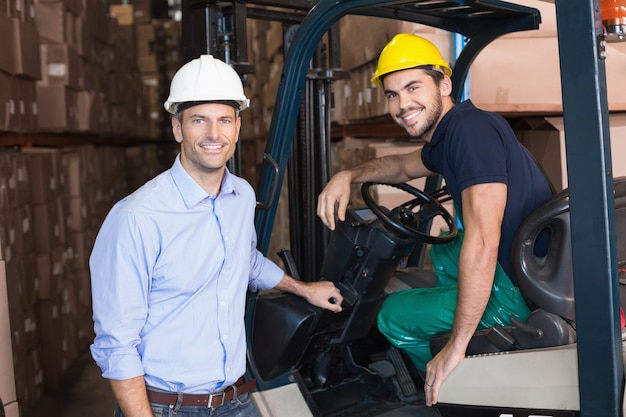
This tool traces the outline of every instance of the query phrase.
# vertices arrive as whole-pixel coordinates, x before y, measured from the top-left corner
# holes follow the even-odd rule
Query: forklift
[[[337,51],[340,45],[337,21],[350,13],[420,23],[461,35],[467,40],[453,67],[453,96],[458,103],[473,60],[491,42],[504,34],[538,29],[542,17],[536,8],[498,0],[352,0],[219,2],[204,0],[183,1],[183,58],[188,61],[201,53],[211,53],[227,61],[245,77],[255,69],[247,60],[245,30],[246,18],[275,18],[292,23],[285,35],[287,49],[257,190],[258,206],[256,221],[259,251],[267,253],[280,195],[278,191],[288,171],[290,203],[291,249],[280,252],[288,273],[305,281],[332,279],[341,290],[346,303],[341,314],[332,316],[284,293],[249,294],[246,316],[249,376],[257,379],[256,402],[263,416],[326,417],[353,416],[506,416],[599,417],[624,415],[624,366],[619,294],[618,265],[626,259],[626,178],[613,178],[610,143],[605,64],[607,42],[625,40],[625,5],[618,0],[555,0],[569,187],[534,212],[519,230],[513,257],[521,291],[536,307],[527,323],[518,323],[512,328],[477,333],[466,358],[443,384],[436,408],[425,407],[420,376],[401,352],[389,346],[376,330],[375,316],[391,284],[399,279],[414,286],[428,285],[429,273],[400,276],[397,265],[405,258],[421,266],[426,245],[441,243],[441,237],[430,234],[433,217],[441,216],[453,237],[457,225],[440,203],[445,197],[439,176],[428,178],[423,190],[399,186],[409,194],[407,205],[383,209],[371,196],[372,183],[363,186],[364,207],[351,207],[347,219],[331,234],[314,215],[317,196],[330,177],[330,82],[350,75],[341,70]],[[552,233],[549,254],[539,258],[532,251],[534,239],[545,229]],[[405,223],[386,214],[410,207],[413,213]],[[228,168],[238,173],[236,156]],[[434,337],[430,347],[436,352],[438,341]],[[328,44],[320,49],[323,38]]]

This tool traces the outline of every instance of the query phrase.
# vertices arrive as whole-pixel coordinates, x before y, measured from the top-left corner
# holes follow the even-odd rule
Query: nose
[[[207,122],[205,126],[205,133],[208,138],[213,139],[217,139],[219,136],[219,123],[212,121],[211,122]]]
[[[398,104],[400,109],[402,110],[406,108],[410,105],[410,99],[409,95],[403,92],[399,92],[401,93],[398,93]]]

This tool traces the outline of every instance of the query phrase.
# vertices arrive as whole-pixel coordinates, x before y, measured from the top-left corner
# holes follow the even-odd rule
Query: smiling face
[[[451,89],[451,82],[449,77],[445,76],[437,83],[434,78],[422,69],[409,69],[391,73],[384,78],[383,83],[386,97],[388,101],[390,116],[412,136],[419,137],[429,141],[439,121],[452,105],[452,101],[450,97]]]
[[[227,162],[234,155],[241,125],[241,121],[235,109],[229,105],[218,103],[204,103],[183,110],[179,117],[172,117],[172,126],[174,137],[181,145],[181,163],[187,172],[202,185],[215,184],[220,184]]]

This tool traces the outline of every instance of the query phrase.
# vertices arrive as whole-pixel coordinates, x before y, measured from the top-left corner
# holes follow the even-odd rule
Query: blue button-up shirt
[[[143,375],[147,385],[169,391],[191,393],[209,393],[233,383],[245,372],[246,350],[244,315],[247,287],[253,290],[273,288],[282,278],[283,271],[257,251],[254,223],[255,197],[252,187],[244,180],[226,172],[219,196],[210,196],[185,172],[178,156],[173,166],[115,205],[106,218],[96,239],[90,261],[95,329],[96,336],[91,351],[105,378],[123,380]]]

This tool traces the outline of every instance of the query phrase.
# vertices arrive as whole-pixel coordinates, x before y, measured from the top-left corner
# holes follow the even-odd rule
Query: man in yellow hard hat
[[[246,343],[244,314],[247,290],[276,288],[302,296],[311,303],[335,312],[341,311],[342,295],[331,282],[304,283],[290,277],[257,250],[254,223],[256,200],[252,187],[243,179],[231,174],[225,166],[236,149],[241,123],[239,112],[249,105],[239,76],[233,68],[210,55],[203,55],[182,66],[174,76],[165,108],[171,115],[172,130],[181,150],[171,167],[116,204],[108,214],[97,236],[90,260],[95,338],[91,351],[105,378],[109,378],[116,401],[115,417],[176,415],[254,417],[259,415],[250,395],[256,384],[243,378],[246,367]]]
[[[412,136],[423,139],[426,143],[422,148],[409,154],[385,156],[338,173],[332,178],[319,196],[317,214],[331,230],[335,227],[335,211],[340,222],[344,220],[350,194],[350,184],[367,182],[400,183],[416,178],[436,174],[442,174],[464,228],[452,243],[431,247],[431,258],[438,276],[436,287],[405,290],[390,295],[382,306],[378,319],[379,330],[396,346],[404,349],[418,369],[425,371],[424,387],[427,405],[435,404],[442,383],[464,357],[470,338],[478,328],[487,328],[494,324],[509,325],[511,316],[524,320],[530,312],[512,279],[510,253],[514,235],[525,217],[553,194],[552,187],[527,150],[519,143],[507,122],[496,114],[477,109],[469,100],[455,105],[452,96],[451,70],[436,46],[426,39],[412,34],[399,34],[394,37],[381,52],[372,82],[383,88],[392,118]],[[430,350],[430,339],[434,334],[451,333],[449,341],[433,359]]]

